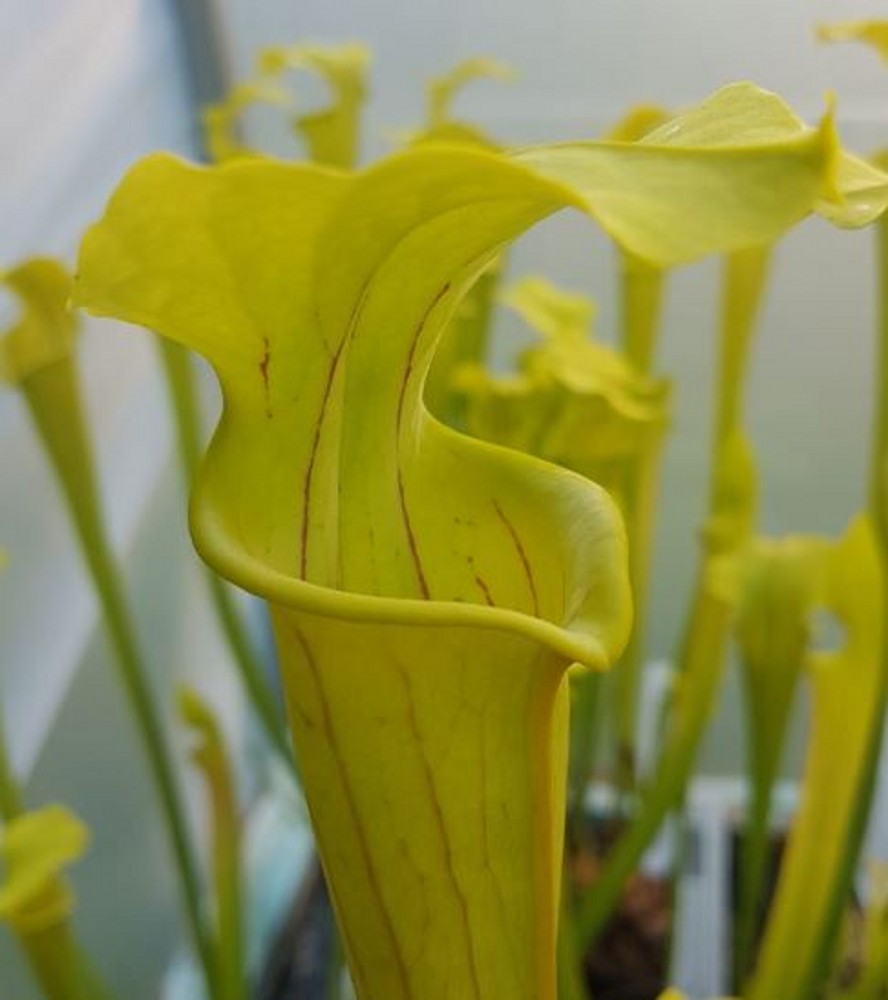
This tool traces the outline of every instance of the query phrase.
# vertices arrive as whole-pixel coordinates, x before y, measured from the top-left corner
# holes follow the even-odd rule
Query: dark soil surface
[[[672,887],[667,880],[638,873],[631,878],[624,891],[620,906],[584,960],[585,981],[595,1000],[656,1000],[667,984],[670,937],[672,925]],[[586,889],[594,885],[603,862],[623,828],[619,821],[594,818],[583,831],[582,842],[571,847],[571,875],[577,889]]]
[[[606,927],[598,942],[585,958],[585,975],[591,994],[598,1000],[655,1000],[666,986],[668,953],[668,938],[671,921],[671,888],[661,880],[636,874],[628,886],[620,908]]]

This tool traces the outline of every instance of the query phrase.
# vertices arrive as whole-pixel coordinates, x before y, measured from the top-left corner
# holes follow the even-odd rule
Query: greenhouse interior
[[[888,1000],[888,160],[888,3],[748,0],[451,0],[26,0],[0,3],[0,1000]]]

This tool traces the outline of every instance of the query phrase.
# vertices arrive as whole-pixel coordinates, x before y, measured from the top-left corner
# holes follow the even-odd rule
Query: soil
[[[671,882],[637,872],[626,885],[620,905],[595,944],[584,957],[584,973],[589,992],[598,1000],[656,1000],[666,986],[673,907]],[[578,890],[593,886],[604,862],[623,825],[621,821],[596,819],[585,830],[581,843],[571,848],[571,876]]]
[[[626,889],[620,907],[603,932],[597,943],[585,957],[585,976],[591,994],[598,1000],[656,1000],[667,984],[668,942],[671,923],[671,887],[663,881],[639,874],[633,877]]]

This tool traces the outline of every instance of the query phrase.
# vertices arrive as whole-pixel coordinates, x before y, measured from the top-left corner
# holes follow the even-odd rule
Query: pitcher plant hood
[[[6,921],[20,934],[38,933],[67,919],[74,907],[74,894],[65,876],[67,868],[80,859],[87,849],[89,837],[87,829],[72,813],[60,806],[49,806],[20,816],[8,823],[0,833],[0,860],[4,861],[5,877],[0,884],[0,921]]]
[[[82,246],[76,301],[90,310],[147,326],[203,354],[223,386],[224,412],[192,495],[191,518],[195,545],[216,571],[268,600],[274,621],[291,723],[319,847],[361,1000],[553,1000],[567,721],[566,670],[574,661],[603,669],[624,645],[630,617],[624,535],[615,507],[603,490],[574,473],[454,432],[433,419],[423,405],[423,385],[439,336],[466,290],[497,252],[531,225],[565,207],[594,217],[626,251],[662,267],[773,239],[820,204],[860,222],[861,184],[844,200],[837,181],[841,159],[829,117],[819,129],[806,129],[775,96],[741,84],[634,143],[578,143],[506,153],[441,145],[415,146],[357,174],[258,159],[201,169],[159,154],[133,167]],[[886,196],[885,176],[874,170],[866,187],[867,206]]]

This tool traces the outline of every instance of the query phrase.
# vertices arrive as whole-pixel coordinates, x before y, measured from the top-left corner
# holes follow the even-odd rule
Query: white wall
[[[33,254],[56,254],[72,263],[83,228],[98,215],[123,170],[140,155],[161,146],[189,152],[189,111],[173,24],[166,7],[149,0],[34,0],[0,7],[0,252],[0,269]],[[6,713],[14,758],[26,770],[33,761],[96,620],[96,609],[51,477],[19,397],[4,388],[0,398],[0,540],[9,552],[10,566],[0,579],[0,693]],[[110,322],[87,322],[80,355],[90,421],[94,429],[107,511],[116,543],[124,549],[131,541],[170,445],[163,396],[150,339],[129,329],[124,337]]]
[[[184,939],[169,856],[152,789],[118,684],[94,599],[53,480],[19,397],[0,385],[0,542],[11,558],[0,580],[0,702],[15,764],[33,805],[59,800],[77,811],[93,830],[93,849],[73,874],[78,899],[77,926],[118,995],[137,1000],[153,998],[173,949]],[[83,228],[97,216],[125,168],[142,154],[163,147],[191,155],[193,113],[183,73],[183,55],[171,4],[156,0],[30,0],[0,5],[0,270],[31,254],[57,254],[72,262]],[[108,322],[87,322],[79,356],[112,536],[126,576],[158,698],[169,717],[173,680],[187,674],[212,690],[214,702],[230,710],[238,702],[185,529],[185,503],[173,456],[163,388],[149,335]],[[0,997],[36,1000],[37,993],[6,930],[0,927]],[[180,739],[179,762],[187,771]]]

